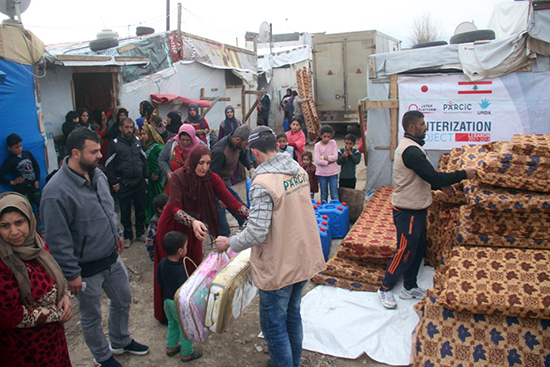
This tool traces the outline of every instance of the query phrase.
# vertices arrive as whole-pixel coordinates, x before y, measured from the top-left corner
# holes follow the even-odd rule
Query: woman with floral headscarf
[[[196,265],[200,264],[203,258],[202,242],[207,233],[215,238],[220,234],[218,214],[215,198],[218,197],[227,207],[236,212],[242,217],[246,219],[248,215],[248,208],[239,201],[234,198],[218,175],[210,171],[211,153],[207,146],[200,144],[191,150],[184,166],[174,172],[170,180],[170,195],[168,203],[161,215],[158,223],[154,257],[155,267],[154,313],[157,320],[162,322],[165,318],[163,309],[162,288],[156,281],[157,267],[161,259],[168,256],[160,245],[165,234],[171,231],[179,231],[188,235],[187,255]],[[186,263],[187,271],[191,274],[195,268],[192,264]]]
[[[188,115],[183,124],[190,124],[195,128],[197,137],[206,144],[207,142],[207,137],[210,131],[209,125],[205,118],[201,116],[200,111],[196,103],[191,103],[188,107]]]
[[[169,194],[169,188],[170,178],[173,172],[184,165],[188,155],[192,148],[202,143],[196,136],[194,128],[188,124],[182,124],[180,127],[177,135],[170,139],[169,139],[161,153],[158,160],[160,168],[166,176],[167,180],[164,192],[165,194]]]
[[[148,181],[148,203],[146,211],[146,223],[149,223],[150,219],[156,213],[151,203],[155,197],[163,193],[165,180],[165,176],[159,166],[158,159],[163,147],[163,141],[161,137],[151,125],[146,124],[141,127],[141,137],[142,147],[146,154],[149,174]]]
[[[0,366],[71,366],[63,324],[72,317],[72,305],[66,292],[67,286],[66,280],[58,264],[46,249],[43,241],[36,231],[36,221],[30,204],[25,197],[16,193],[11,192],[0,195],[0,295]]]

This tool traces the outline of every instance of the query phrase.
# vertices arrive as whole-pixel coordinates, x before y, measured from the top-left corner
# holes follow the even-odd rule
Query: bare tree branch
[[[417,44],[437,41],[441,40],[442,36],[439,23],[433,20],[429,13],[425,13],[420,16],[414,18],[413,23],[413,27],[410,35],[410,39],[411,45]]]

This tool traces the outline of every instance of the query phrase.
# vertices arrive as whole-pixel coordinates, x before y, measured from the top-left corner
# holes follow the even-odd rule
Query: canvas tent
[[[282,122],[284,118],[284,112],[280,106],[280,102],[285,95],[287,87],[297,91],[296,76],[296,70],[306,67],[310,67],[312,58],[312,52],[310,44],[282,47],[278,48],[271,54],[268,49],[258,49],[258,67],[260,74],[259,86],[265,88],[272,98],[272,102],[269,117],[270,125],[275,127],[278,130],[282,131]]]
[[[44,179],[47,174],[43,128],[39,123],[39,117],[35,95],[35,76],[36,70],[33,65],[40,59],[43,49],[43,44],[35,35],[16,26],[2,25],[0,29],[0,114],[2,121],[2,128],[0,132],[0,162],[4,160],[10,152],[6,148],[6,137],[14,132],[23,138],[23,149],[31,152],[39,164],[41,171],[41,185],[45,183]],[[11,191],[14,187],[1,185],[0,192]]]
[[[53,45],[47,46],[48,74],[40,81],[49,151],[55,151],[54,143],[61,135],[61,126],[68,111],[86,107],[91,110],[98,108],[106,110],[119,105],[128,108],[131,119],[139,118],[139,103],[144,100],[151,101],[151,94],[171,94],[194,100],[203,99],[210,100],[213,105],[206,117],[212,129],[216,129],[224,118],[224,109],[226,104],[234,105],[237,118],[242,118],[256,98],[245,93],[250,90],[256,91],[257,57],[253,52],[182,32],[181,39],[175,31],[145,36],[119,39],[119,46],[96,52],[90,50],[88,42]],[[187,115],[186,104],[177,102],[158,106],[158,113],[164,118],[171,109],[180,109],[183,116]]]
[[[367,112],[367,149],[368,153],[367,176],[367,190],[392,184],[392,164],[394,151],[403,133],[400,128],[401,117],[409,110],[416,109],[424,112],[428,126],[426,149],[431,162],[436,166],[440,156],[454,146],[506,139],[515,133],[550,133],[550,105],[547,92],[550,88],[550,9],[526,9],[532,2],[513,2],[519,13],[528,15],[528,19],[515,17],[506,26],[501,13],[506,11],[500,8],[495,9],[503,29],[522,29],[518,34],[503,34],[503,38],[483,44],[470,43],[415,49],[374,55],[369,59],[368,98],[360,103]]]

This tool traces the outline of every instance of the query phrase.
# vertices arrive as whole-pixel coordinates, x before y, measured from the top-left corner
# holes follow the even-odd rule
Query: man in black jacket
[[[241,163],[248,169],[251,176],[254,170],[254,166],[251,160],[247,149],[248,141],[251,130],[250,125],[241,125],[231,133],[220,140],[212,148],[212,160],[210,170],[219,175],[224,182],[229,192],[238,200],[244,204],[243,200],[239,196],[236,191],[231,188],[230,183],[230,179],[235,171],[238,164]],[[226,216],[226,208],[221,206],[216,198],[221,232],[226,237],[230,235],[230,228]],[[241,228],[245,221],[236,213],[230,212],[238,222]]]
[[[142,148],[141,143],[138,138],[134,135],[134,121],[128,117],[120,121],[119,128],[120,132],[118,137],[111,141],[108,147],[106,163],[107,176],[112,189],[116,192],[118,197],[121,216],[121,222],[124,228],[124,245],[126,249],[132,245],[133,233],[131,219],[131,211],[132,201],[134,204],[136,241],[144,241],[145,221],[145,214],[147,199],[147,184],[145,179],[148,175],[146,155]]]
[[[425,226],[427,209],[432,203],[432,190],[440,189],[449,195],[453,195],[455,191],[452,185],[466,179],[475,178],[476,170],[471,168],[448,173],[437,172],[431,164],[423,146],[427,128],[424,119],[424,115],[418,111],[409,111],[404,114],[402,124],[405,134],[404,138],[400,141],[395,153],[393,168],[393,179],[395,189],[392,196],[393,216],[397,234],[397,250],[389,262],[384,279],[378,293],[380,299],[383,306],[389,309],[397,307],[397,303],[391,291],[399,279],[403,276],[403,287],[399,295],[400,299],[422,299],[427,292],[417,285],[417,274],[425,252]]]

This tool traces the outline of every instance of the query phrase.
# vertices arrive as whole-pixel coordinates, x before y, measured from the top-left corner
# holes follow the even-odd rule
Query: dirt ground
[[[126,355],[115,357],[124,366],[174,366],[182,364],[177,357],[168,358],[165,354],[166,328],[153,318],[153,264],[149,259],[144,244],[136,241],[133,246],[123,252],[122,257],[129,271],[130,285],[133,299],[130,314],[130,330],[134,339],[150,346],[150,353],[143,357]],[[242,315],[228,331],[220,335],[211,333],[205,343],[193,342],[194,348],[203,352],[203,357],[190,363],[191,366],[222,367],[240,367],[265,366],[268,358],[265,341],[258,337],[260,330],[258,310],[258,295],[247,308]],[[72,300],[75,307],[74,317],[65,325],[71,360],[74,366],[93,366],[93,358],[83,339],[77,300]],[[302,367],[345,367],[368,366],[387,366],[376,362],[364,355],[355,360],[346,360],[304,350],[302,357]],[[362,161],[358,167],[358,189],[365,187],[365,167]],[[108,300],[104,295],[102,302],[103,322],[104,329],[107,334]],[[241,183],[234,186],[244,199],[245,186]],[[335,253],[341,240],[334,240],[330,255]],[[305,293],[317,286],[309,281],[304,291]],[[339,146],[343,146],[342,137],[337,140]],[[237,224],[230,215],[230,224]],[[309,145],[307,150],[313,150],[313,145]]]

